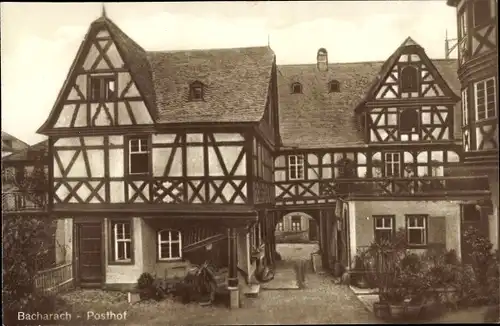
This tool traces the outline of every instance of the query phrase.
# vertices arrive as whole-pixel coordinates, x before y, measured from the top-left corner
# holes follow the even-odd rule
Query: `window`
[[[90,89],[91,93],[90,95],[91,101],[107,101],[115,99],[115,76],[90,76]]]
[[[406,215],[406,227],[407,239],[408,245],[413,246],[420,246],[427,245],[427,215]]]
[[[132,262],[132,251],[131,226],[131,222],[112,222],[111,225],[112,234],[112,238],[113,244],[112,243],[113,257],[114,262]]]
[[[177,260],[182,258],[182,237],[180,231],[172,230],[163,230],[158,232],[158,260]]]
[[[491,11],[491,7],[490,0],[475,0],[473,6],[474,4],[474,27],[487,23],[492,18]]]
[[[276,227],[276,230],[279,231],[284,231],[284,224],[282,220],[280,221],[279,221]]]
[[[401,91],[404,92],[418,92],[418,83],[417,85],[418,77],[418,72],[416,68],[411,66],[407,66],[402,69],[401,74]]]
[[[302,85],[299,83],[293,83],[291,89],[292,87],[292,93],[295,94],[302,93]]]
[[[400,153],[385,153],[385,176],[388,177],[399,177],[401,172]]]
[[[147,174],[149,171],[149,156],[150,154],[148,146],[148,136],[133,138],[129,140],[129,174]]]
[[[495,78],[493,77],[488,79],[475,83],[475,93],[476,115],[476,119],[477,121],[485,119],[492,118],[496,116],[496,91]]]
[[[190,86],[190,100],[193,101],[202,101],[204,97],[204,91],[203,84],[200,82],[193,82]]]
[[[1,144],[9,149],[12,149],[13,145],[13,143],[12,139],[2,139],[2,143],[4,144]]]
[[[461,96],[462,116],[462,122],[463,126],[466,126],[468,123],[468,100],[467,89],[464,89],[463,91],[462,89]]]
[[[463,12],[459,13],[458,21],[459,27],[458,31],[459,35],[458,36],[459,40],[466,36],[467,32],[467,22],[466,11],[461,11]]]
[[[300,180],[304,178],[304,162],[303,155],[290,155],[288,156],[289,162],[289,179],[292,180]]]
[[[355,178],[356,176],[356,171],[355,164],[352,160],[345,158],[344,158],[339,161],[338,162],[338,177],[341,178]]]
[[[394,235],[395,229],[394,216],[374,216],[374,237],[376,242],[379,243],[382,241],[390,241]]]
[[[340,92],[340,83],[336,80],[334,80],[329,83],[329,92]]]
[[[292,216],[291,221],[291,230],[294,231],[301,231],[301,216]]]
[[[418,134],[419,130],[418,131],[419,123],[419,117],[418,110],[414,108],[408,108],[400,110],[399,121],[399,128],[402,135],[414,134]],[[410,136],[409,140],[413,139]],[[406,140],[405,138],[401,140]]]

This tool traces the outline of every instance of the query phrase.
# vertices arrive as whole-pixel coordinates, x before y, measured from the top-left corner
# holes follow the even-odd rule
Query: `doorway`
[[[103,258],[103,226],[102,222],[92,222],[88,223],[75,223],[75,242],[76,246],[75,255],[75,280],[78,285],[84,287],[101,287],[104,280],[104,274],[103,269],[104,265]]]

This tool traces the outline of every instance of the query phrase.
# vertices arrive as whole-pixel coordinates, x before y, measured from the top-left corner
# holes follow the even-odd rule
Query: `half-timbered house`
[[[258,265],[274,263],[275,226],[287,213],[300,212],[313,217],[319,226],[319,243],[325,267],[337,261],[349,265],[357,249],[380,237],[391,236],[398,227],[405,227],[411,244],[420,249],[435,245],[460,251],[460,206],[468,202],[476,202],[489,196],[487,180],[480,176],[469,178],[454,175],[451,168],[462,160],[461,136],[456,122],[461,120],[458,81],[452,60],[430,60],[422,47],[409,38],[384,62],[329,63],[326,48],[317,52],[317,64],[276,66],[276,56],[269,47],[157,52],[146,51],[104,15],[91,23],[51,113],[38,132],[49,136],[49,212],[69,223],[74,231],[72,245],[75,279],[79,285],[127,288],[134,286],[141,273],[150,272],[162,277],[176,274],[188,264],[209,261],[228,272],[228,287],[233,299],[238,298],[239,274],[248,283],[256,282],[253,276]]]
[[[320,49],[317,54],[317,64],[279,66],[278,71],[280,106],[280,128],[283,145],[276,154],[275,173],[276,212],[278,216],[294,211],[306,212],[318,219],[321,229],[320,233],[324,262],[330,266],[337,260],[349,265],[358,251],[375,240],[392,236],[399,228],[405,228],[409,244],[420,251],[433,246],[461,252],[460,229],[461,205],[471,202],[475,203],[489,197],[487,180],[483,177],[454,176],[452,168],[460,162],[462,154],[461,135],[458,123],[461,118],[458,93],[460,89],[455,68],[456,60],[430,60],[422,47],[409,37],[385,62],[329,63],[326,49]]]
[[[256,259],[262,259],[266,248],[263,241],[275,228],[266,216],[273,200],[272,170],[273,166],[272,154],[278,141],[277,85],[275,55],[269,47],[159,52],[147,52],[104,15],[91,24],[78,52],[53,109],[39,132],[49,136],[50,167],[50,213],[71,222],[74,230],[75,279],[79,285],[127,288],[135,285],[142,272],[150,272],[160,277],[174,275],[182,271],[188,262],[199,263],[209,260],[219,268],[228,268],[228,286],[234,299],[238,296],[238,269],[249,283],[256,268]]]
[[[463,149],[464,157],[462,168],[472,175],[488,174],[491,193],[491,198],[483,203],[481,209],[486,212],[489,218],[472,219],[464,215],[464,222],[478,226],[484,233],[488,234],[494,248],[498,248],[499,216],[499,190],[498,157],[499,153],[498,120],[498,2],[494,0],[447,0],[448,5],[455,7],[457,15],[457,34],[458,64],[456,68],[460,82],[460,91],[462,99],[462,118],[460,122],[463,141]]]

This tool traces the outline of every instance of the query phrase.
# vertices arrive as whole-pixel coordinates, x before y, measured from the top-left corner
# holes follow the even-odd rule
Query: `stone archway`
[[[300,260],[309,259],[312,253],[317,252],[319,248],[318,239],[319,241],[319,223],[318,223],[319,215],[313,212],[296,211],[292,212],[284,212],[277,217],[275,229],[276,250],[280,255],[283,260]]]

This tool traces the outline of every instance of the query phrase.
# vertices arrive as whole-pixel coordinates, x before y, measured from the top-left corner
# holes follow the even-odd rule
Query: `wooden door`
[[[103,270],[102,222],[94,222],[92,223],[82,223],[76,224],[76,232],[78,249],[76,253],[77,269],[77,282],[82,286],[100,286],[104,279]]]

